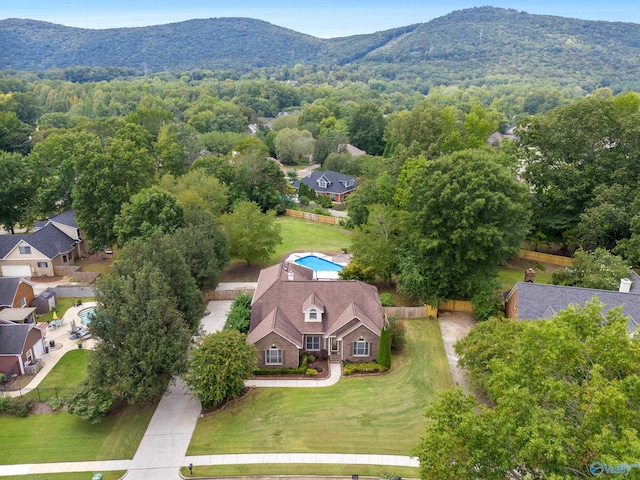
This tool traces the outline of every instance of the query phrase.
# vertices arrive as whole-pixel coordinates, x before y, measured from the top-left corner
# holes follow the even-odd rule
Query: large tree
[[[150,235],[156,232],[171,233],[185,224],[183,208],[175,196],[158,186],[153,186],[142,190],[131,197],[130,201],[124,203],[119,214],[115,217],[113,229],[119,245],[122,245],[133,238]]]
[[[517,251],[528,230],[529,202],[526,187],[515,180],[507,168],[496,162],[496,154],[486,148],[459,152],[433,160],[419,159],[406,165],[407,170],[402,175],[401,207],[404,212],[403,234],[400,249],[398,287],[403,293],[433,302],[454,298],[470,298],[480,284],[497,275],[497,267]]]
[[[113,227],[116,215],[120,212],[123,203],[128,202],[131,196],[155,183],[155,162],[146,150],[137,147],[135,143],[129,140],[112,139],[106,139],[104,148],[85,157],[80,156],[76,164],[77,176],[72,192],[74,209],[77,220],[90,241],[95,245],[109,245],[116,242],[116,236]]]
[[[187,384],[205,408],[215,406],[238,395],[244,388],[244,381],[250,376],[257,366],[257,352],[254,345],[247,341],[246,335],[234,329],[227,329],[202,337],[192,352],[188,365],[188,370],[184,378]]]
[[[248,264],[267,261],[275,251],[275,247],[282,242],[280,227],[273,210],[263,214],[258,205],[253,202],[242,201],[235,204],[233,213],[223,215],[222,220],[223,228],[227,236],[229,247],[229,252],[232,257],[245,259]]]
[[[144,265],[149,263],[160,270],[171,287],[170,292],[171,300],[193,333],[197,332],[200,320],[204,311],[204,301],[194,279],[191,275],[189,265],[179,249],[175,245],[175,241],[172,236],[158,232],[150,236],[135,238],[128,242],[112,264],[112,270],[116,275],[125,276],[131,276],[137,271],[143,269]]]
[[[115,404],[125,401],[132,404],[145,403],[162,394],[173,376],[182,371],[185,365],[187,349],[192,335],[192,330],[176,306],[171,279],[150,262],[143,262],[140,268],[130,272],[126,275],[117,274],[107,275],[100,280],[97,286],[97,299],[100,305],[96,310],[89,327],[92,334],[99,340],[93,353],[89,368],[89,386],[91,390],[109,392]]]
[[[399,231],[400,223],[398,214],[393,207],[386,205],[370,205],[369,210],[369,216],[366,224],[355,228],[352,239],[351,246],[354,258],[366,267],[370,267],[375,276],[391,283],[392,277],[397,271],[397,247],[399,240]]]
[[[604,318],[601,312],[602,304],[593,301],[583,307],[570,307],[549,320],[530,322],[494,319],[481,323],[456,346],[461,365],[469,369],[475,385],[483,390],[489,399],[490,407],[479,404],[473,396],[464,396],[460,390],[447,392],[427,409],[426,415],[429,420],[425,433],[415,450],[423,479],[439,479],[480,478],[502,480],[506,478],[589,478],[590,468],[596,462],[613,465],[637,462],[640,449],[640,352],[637,339],[629,336],[626,330],[628,320],[617,308],[608,311]]]
[[[374,103],[368,102],[357,106],[349,117],[347,124],[351,143],[371,155],[381,155],[384,150],[384,142],[383,137],[385,129],[385,121],[381,110]]]
[[[278,158],[283,164],[294,165],[304,160],[313,153],[314,145],[314,140],[312,134],[306,130],[300,130],[289,128],[284,128],[278,132],[275,141],[275,147]]]
[[[0,151],[0,176],[2,184],[0,188],[0,223],[7,230],[13,234],[15,225],[24,221],[28,210],[34,189],[29,177],[30,173],[27,159],[18,153],[8,153]]]

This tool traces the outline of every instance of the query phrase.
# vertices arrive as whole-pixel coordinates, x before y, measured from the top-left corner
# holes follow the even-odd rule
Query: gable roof
[[[294,336],[299,339],[295,343],[302,342],[302,334],[318,334],[325,335],[330,331],[335,333],[355,318],[358,325],[363,324],[378,336],[383,326],[384,316],[376,287],[357,281],[345,281],[341,280],[323,281],[300,279],[289,280],[286,269],[292,265],[282,263],[263,270],[260,274],[252,305],[249,335],[250,340],[266,335],[269,331],[273,331],[286,338]],[[322,322],[305,322],[304,311],[312,304],[323,309]],[[295,334],[285,328],[284,318],[295,330]],[[276,310],[280,323],[276,322],[273,316]]]
[[[302,349],[302,335],[279,308],[275,307],[255,328],[248,333],[248,340],[253,343],[263,338],[271,332],[275,332],[298,347]]]
[[[51,223],[47,223],[44,227],[38,229],[31,234],[13,235],[0,235],[0,259],[4,258],[17,247],[19,243],[24,242],[41,253],[47,258],[51,260],[61,254],[67,253],[73,250],[74,246],[78,241],[70,237]]]
[[[313,171],[303,178],[294,182],[292,186],[298,190],[301,182],[316,191],[316,193],[327,193],[342,194],[350,192],[356,189],[357,183],[354,177],[331,171]],[[318,181],[323,178],[327,183],[327,187],[320,187]]]
[[[17,277],[0,277],[0,307],[13,307],[14,302],[17,291],[20,283],[22,279]]]
[[[28,334],[32,326],[24,324],[0,324],[0,355],[19,355],[23,352]]]
[[[572,304],[577,304],[582,307],[596,296],[605,305],[602,310],[603,314],[614,307],[622,306],[622,313],[630,318],[626,330],[631,333],[637,330],[640,325],[640,294],[578,287],[518,282],[508,294],[507,300],[516,290],[518,294],[517,301],[517,316],[519,320],[528,320],[547,319]]]

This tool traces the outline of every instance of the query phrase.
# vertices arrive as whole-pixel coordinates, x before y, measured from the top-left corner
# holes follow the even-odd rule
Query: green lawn
[[[76,349],[68,352],[61,358],[38,386],[45,388],[50,388],[58,386],[74,386],[81,382],[86,377],[87,373],[88,358],[91,352],[85,349]]]
[[[515,268],[507,265],[499,267],[499,277],[503,291],[508,291],[518,282],[524,281],[524,270],[521,268]],[[535,282],[543,284],[552,284],[552,272],[546,271],[536,270]]]
[[[241,401],[227,405],[225,409],[200,418],[187,455],[270,452],[371,453],[409,455],[413,445],[417,443],[425,427],[424,409],[437,392],[453,386],[437,320],[407,320],[407,345],[403,353],[395,356],[392,371],[386,375],[344,378],[336,385],[324,388],[282,388],[254,389]]]
[[[283,216],[279,216],[277,221],[281,224],[281,235],[283,239],[282,243],[276,247],[276,252],[271,256],[269,264],[274,264],[278,262],[283,255],[297,251],[313,251],[333,253],[337,253],[344,249],[349,249],[351,241],[351,232],[339,226],[320,223],[292,217]]]
[[[2,447],[0,451],[0,464],[44,463],[123,459],[132,458],[156,407],[156,403],[143,407],[128,407],[104,418],[100,424],[92,425],[83,421],[77,416],[65,413],[34,415],[24,418],[0,416],[0,432],[2,432]]]
[[[329,476],[348,477],[354,474],[361,476],[384,478],[392,478],[397,475],[403,478],[419,478],[419,472],[418,468],[388,466],[366,465],[329,464],[242,464],[238,465],[198,466],[193,467],[193,477],[210,477],[233,476],[251,477],[261,475],[284,476],[282,475]],[[190,475],[188,468],[184,467],[180,471],[187,479]]]

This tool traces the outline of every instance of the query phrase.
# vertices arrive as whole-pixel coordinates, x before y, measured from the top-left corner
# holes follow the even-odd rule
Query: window
[[[280,365],[283,363],[283,359],[282,350],[273,347],[265,351],[265,365]]]
[[[63,255],[63,263],[66,263],[68,260],[67,255]]]
[[[318,336],[307,336],[305,346],[307,351],[319,351],[320,349],[320,337]]]
[[[364,340],[359,340],[353,343],[353,355],[356,356],[369,356],[369,343]]]
[[[315,309],[310,309],[309,312],[309,320],[317,320],[317,310]]]
[[[48,263],[46,262],[38,262],[37,265],[39,268],[46,268],[48,267]]]
[[[318,183],[319,187],[322,188],[327,188],[327,182],[324,180],[319,180]]]
[[[22,254],[31,254],[31,247],[29,246],[20,246],[19,249],[19,253]]]
[[[27,301],[26,297],[22,297],[21,302],[20,300],[21,308],[25,308],[27,305]]]

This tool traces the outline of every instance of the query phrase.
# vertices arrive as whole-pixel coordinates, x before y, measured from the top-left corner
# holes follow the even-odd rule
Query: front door
[[[333,353],[337,353],[339,350],[339,343],[336,337],[330,337],[330,352]]]

